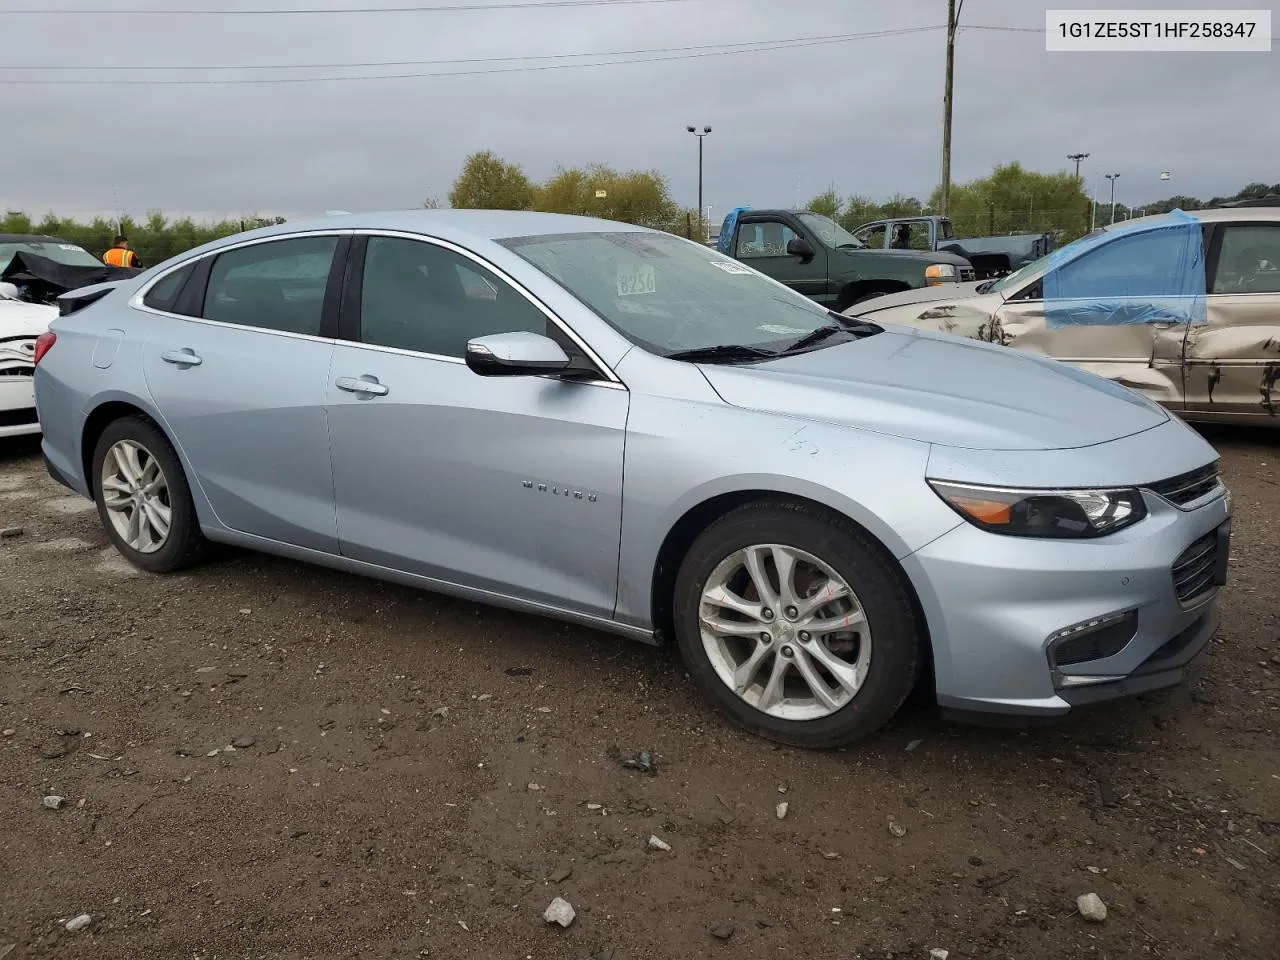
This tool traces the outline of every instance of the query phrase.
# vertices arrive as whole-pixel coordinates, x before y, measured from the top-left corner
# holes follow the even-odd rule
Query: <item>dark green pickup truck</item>
[[[952,253],[870,248],[832,220],[810,211],[735,209],[726,217],[716,244],[718,250],[838,312],[872,297],[929,286],[975,280],[973,267],[967,259]]]

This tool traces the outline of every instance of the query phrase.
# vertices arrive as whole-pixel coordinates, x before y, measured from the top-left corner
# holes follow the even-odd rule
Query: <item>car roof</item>
[[[413,210],[345,213],[262,228],[228,238],[238,240],[250,235],[262,236],[281,235],[304,231],[353,229],[399,231],[425,234],[447,240],[468,241],[494,241],[525,236],[593,232],[653,232],[644,227],[599,218],[542,212],[472,209]]]
[[[1248,221],[1269,222],[1280,222],[1280,207],[1231,207],[1184,211],[1188,216],[1207,223],[1227,221],[1237,222]],[[1131,224],[1152,223],[1168,217],[1168,214],[1155,214],[1106,225],[1103,229],[1110,229]]]
[[[51,243],[67,243],[68,241],[45,235],[0,233],[0,243],[26,243],[30,242]]]

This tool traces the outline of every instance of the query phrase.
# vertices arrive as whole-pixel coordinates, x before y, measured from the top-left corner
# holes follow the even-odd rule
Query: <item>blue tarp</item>
[[[1046,321],[1049,327],[1154,323],[1203,323],[1207,321],[1206,284],[1202,223],[1179,209],[1159,219],[1098,232],[1049,255],[1042,281]]]
[[[748,205],[732,209],[724,220],[717,238],[716,249],[721,253],[727,256],[731,256],[731,246],[733,235],[737,220],[740,214],[751,209]]]

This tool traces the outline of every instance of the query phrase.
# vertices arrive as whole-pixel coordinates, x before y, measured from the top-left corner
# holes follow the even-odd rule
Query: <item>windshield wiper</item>
[[[736,344],[723,344],[678,351],[666,354],[666,358],[694,362],[745,362],[776,357],[776,352],[753,346]]]
[[[816,329],[796,341],[783,352],[789,354],[800,352],[838,334],[849,332],[849,328],[843,324],[830,324]]]

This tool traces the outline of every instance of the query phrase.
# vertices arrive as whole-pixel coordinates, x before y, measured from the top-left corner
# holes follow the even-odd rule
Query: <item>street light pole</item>
[[[699,132],[695,126],[689,125],[686,131],[698,137],[698,203],[700,236],[705,240],[706,232],[706,227],[703,217],[703,140],[713,129],[709,126],[705,126]]]
[[[1080,178],[1080,164],[1082,160],[1089,157],[1089,153],[1085,152],[1077,152],[1079,153],[1069,154],[1067,158],[1075,163],[1075,175],[1077,182],[1083,191],[1083,184]]]
[[[1110,190],[1111,216],[1110,220],[1111,224],[1115,224],[1115,181],[1121,175],[1118,173],[1109,173],[1104,175],[1110,182]]]

